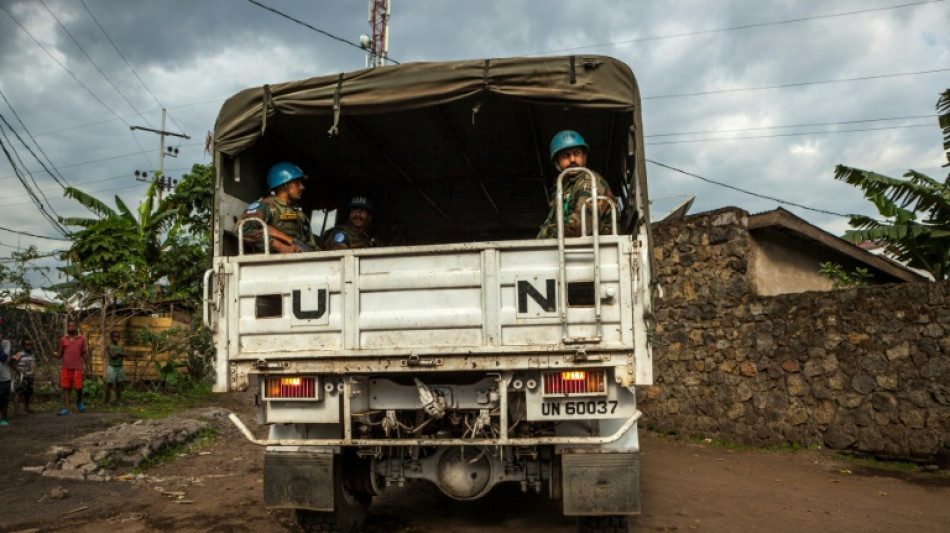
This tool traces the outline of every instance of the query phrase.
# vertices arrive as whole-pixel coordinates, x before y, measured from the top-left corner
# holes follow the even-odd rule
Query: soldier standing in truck
[[[309,219],[297,204],[303,196],[304,186],[303,181],[308,178],[297,165],[287,162],[280,162],[270,168],[267,179],[270,195],[265,196],[248,205],[242,216],[242,221],[253,219],[262,220],[267,226],[270,250],[279,253],[289,253],[319,250],[312,233]],[[260,224],[244,223],[243,236],[245,243],[253,245],[259,252],[263,250],[263,229]]]
[[[376,245],[375,239],[370,236],[375,210],[371,201],[366,196],[354,196],[346,206],[346,222],[333,228],[326,233],[323,246],[327,250],[336,250],[354,248],[372,247]]]
[[[587,208],[589,224],[593,224],[593,217],[588,202],[591,197],[591,181],[586,172],[577,172],[567,176],[563,191],[564,213],[564,237],[581,237],[581,224],[582,210]],[[550,159],[559,173],[569,168],[586,168],[589,151],[589,147],[580,133],[572,130],[563,130],[553,137],[550,144]],[[596,181],[599,204],[600,234],[611,233],[612,225],[609,216],[609,205],[615,202],[615,197],[605,179],[596,172],[591,171]],[[557,237],[557,219],[559,208],[556,191],[552,193],[549,213],[541,227],[537,238],[541,239]]]

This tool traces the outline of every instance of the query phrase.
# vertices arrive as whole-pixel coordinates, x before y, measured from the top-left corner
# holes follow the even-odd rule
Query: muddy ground
[[[897,531],[937,532],[950,530],[950,477],[931,474],[899,474],[863,469],[823,451],[774,452],[732,451],[645,433],[642,440],[642,516],[635,521],[630,531],[892,532]],[[11,417],[11,426],[0,428],[0,531],[67,532],[299,532],[290,511],[267,511],[262,504],[262,449],[247,442],[231,425],[218,421],[214,441],[169,463],[146,470],[143,474],[105,481],[73,481],[40,476],[22,468],[44,465],[49,447],[131,419],[127,414],[108,412],[92,405],[87,413],[58,417],[53,403],[39,406],[43,411],[24,417]],[[559,506],[537,495],[522,495],[517,487],[499,487],[483,500],[466,505],[449,499],[430,486],[419,483],[390,491],[375,501],[365,530],[374,532],[574,532],[574,521],[561,516]],[[249,395],[215,395],[211,403],[238,412],[249,425],[253,425],[252,401]]]

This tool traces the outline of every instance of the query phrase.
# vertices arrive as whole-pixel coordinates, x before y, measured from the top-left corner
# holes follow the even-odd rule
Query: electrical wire
[[[755,91],[788,88],[812,85],[841,83],[898,77],[930,74],[950,71],[950,68],[935,69],[915,72],[903,73],[898,73],[829,80],[824,80],[783,84],[771,86],[726,89],[709,91],[648,96],[642,97],[643,100],[674,98],[729,93],[736,92]]]
[[[664,168],[692,177],[699,179],[705,182],[737,191],[752,196],[763,199],[774,201],[781,204],[788,205],[814,212],[836,216],[849,219],[849,215],[821,209],[814,208],[775,197],[757,193],[731,185],[704,177],[675,167],[646,158],[645,161]]]
[[[901,129],[925,127],[934,127],[934,124],[911,124],[913,125],[889,126],[874,128],[867,128],[844,130],[833,130],[802,132],[778,134],[729,137],[668,141],[664,141],[645,143],[646,146],[652,146],[676,144],[722,141],[729,141],[755,139],[785,137],[812,135],[849,133]]]
[[[159,107],[164,109],[165,107],[158,99],[145,83],[119,48],[97,18],[86,4],[85,0],[81,0],[81,4],[87,13],[92,19],[109,42],[117,53],[123,60],[129,69],[145,90],[153,99]],[[177,122],[171,114],[166,115],[181,132],[185,130]]]
[[[315,27],[307,23],[297,19],[278,10],[269,6],[263,4],[255,0],[247,0],[251,3],[308,28],[325,36],[361,50],[361,51],[365,52],[366,50],[358,44],[347,40]],[[399,62],[387,56],[386,60],[396,64],[400,64]]]
[[[904,120],[930,118],[934,118],[940,116],[935,114],[921,115],[898,117],[853,120],[833,122],[817,123],[808,123],[788,125],[768,126],[748,128],[721,130],[705,130],[655,134],[644,135],[644,138],[665,137],[700,134],[729,133],[769,130],[805,127],[832,126],[883,121]]]
[[[105,161],[109,161],[139,155],[139,152],[133,152],[120,155],[112,156],[66,165],[59,166],[61,168],[72,168]],[[193,143],[181,145],[179,147],[185,147],[204,146],[204,142],[200,143]],[[0,180],[13,178],[16,176],[1,176]],[[152,149],[151,152],[157,152],[157,149]]]
[[[14,161],[3,140],[6,136],[2,127],[0,127],[0,133],[4,133],[0,137],[0,146],[20,182],[30,195],[34,203],[50,224],[59,232],[64,235],[67,233],[64,227],[58,221],[58,220],[48,213],[46,209],[24,178],[21,176],[20,171]]]
[[[19,26],[21,30],[27,34],[34,43],[38,46],[78,84],[83,88],[98,102],[117,118],[129,127],[131,125],[126,121],[113,109],[109,106],[85,84],[67,67],[58,59],[41,43],[26,28],[1,2],[0,8]],[[144,148],[140,145],[136,137],[130,132],[130,134],[145,156],[151,167],[150,160],[145,152]]]
[[[39,2],[48,13],[72,41],[80,51],[106,81],[126,102],[137,114],[142,120],[151,125],[134,104],[105,73],[91,56],[87,53],[85,49],[55,14],[49,9],[44,0],[39,0]]]
[[[30,138],[38,150],[44,157],[47,163],[56,171],[55,174],[50,172],[51,177],[62,187],[68,186],[68,180],[59,171],[53,163],[51,159],[45,152],[26,126],[15,109],[6,97],[4,93],[0,89],[0,95],[17,120],[23,130]],[[42,166],[43,162],[34,154],[33,155]],[[44,165],[44,169],[48,172],[50,171]],[[15,134],[16,131],[8,125]],[[21,138],[21,143],[25,145]]]
[[[526,54],[530,56],[552,54],[570,51],[596,48],[613,47],[619,45],[678,38],[706,34],[726,32],[761,27],[804,22],[823,19],[849,16],[874,12],[898,9],[942,2],[946,0],[927,0],[918,2],[874,8],[824,15],[820,15],[775,21],[748,24],[723,28],[704,30],[699,30],[675,34],[652,36],[634,39],[551,50]]]
[[[0,226],[0,230],[21,235],[37,238],[59,241],[70,241],[67,239],[56,237],[52,237],[35,234],[19,230],[16,230]]]

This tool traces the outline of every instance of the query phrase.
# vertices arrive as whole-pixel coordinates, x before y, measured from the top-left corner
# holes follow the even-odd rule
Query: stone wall
[[[950,282],[895,284],[858,289],[765,296],[755,295],[749,258],[750,238],[744,226],[745,213],[734,208],[691,217],[655,229],[658,275],[664,294],[656,302],[657,331],[654,352],[654,386],[642,391],[641,406],[648,424],[658,429],[756,445],[784,443],[816,444],[835,449],[848,449],[881,456],[929,460],[950,453]]]

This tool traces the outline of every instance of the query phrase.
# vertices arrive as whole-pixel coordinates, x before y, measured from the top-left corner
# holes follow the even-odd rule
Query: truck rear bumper
[[[230,414],[229,418],[251,443],[263,446],[499,446],[558,445],[609,444],[620,439],[629,431],[634,428],[637,421],[643,414],[637,409],[634,414],[629,418],[612,434],[604,436],[560,436],[538,437],[510,437],[506,430],[501,437],[488,439],[484,438],[393,438],[375,439],[371,438],[305,439],[257,439],[235,413]]]

